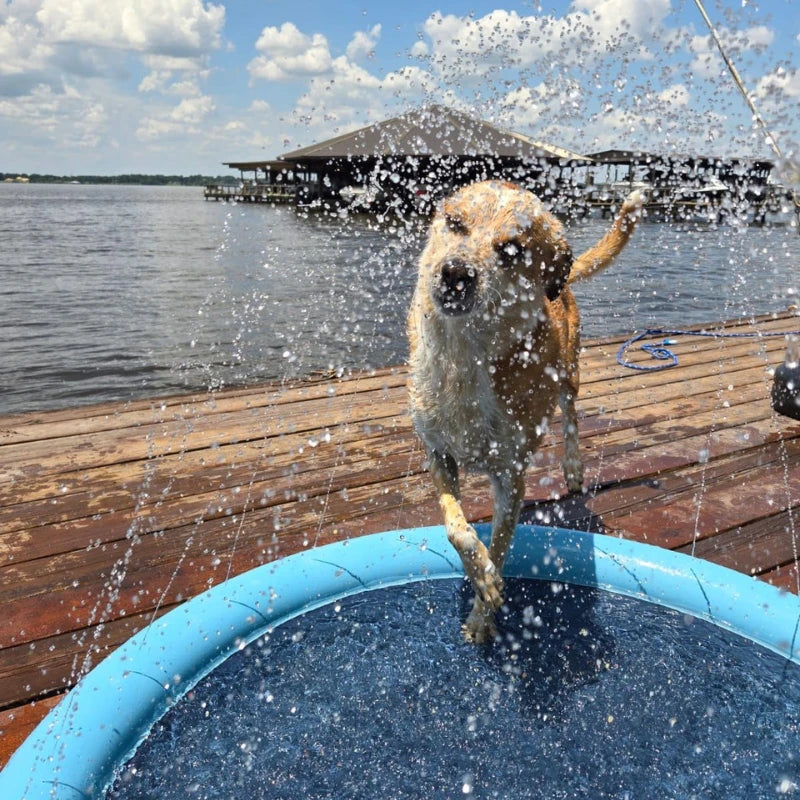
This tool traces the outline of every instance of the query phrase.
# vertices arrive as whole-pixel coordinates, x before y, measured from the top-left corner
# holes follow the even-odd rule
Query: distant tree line
[[[9,173],[0,172],[0,182],[10,179],[27,178],[30,183],[69,183],[78,182],[82,184],[119,184],[199,186],[208,184],[237,185],[241,179],[232,175],[217,176],[191,175],[187,176],[177,175],[149,174],[125,174],[110,176],[88,175],[73,175],[63,176],[47,174]]]

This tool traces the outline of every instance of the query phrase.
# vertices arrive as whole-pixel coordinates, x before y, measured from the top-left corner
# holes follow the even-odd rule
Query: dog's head
[[[471,314],[492,315],[522,302],[530,313],[536,313],[546,299],[552,302],[557,298],[567,281],[572,263],[572,252],[563,237],[561,224],[543,208],[541,203],[533,194],[510,183],[487,181],[462,188],[445,200],[433,219],[427,244],[420,258],[420,278],[436,312],[451,317]]]

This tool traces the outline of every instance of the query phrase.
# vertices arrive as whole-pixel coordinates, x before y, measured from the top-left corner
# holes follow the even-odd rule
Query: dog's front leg
[[[502,575],[503,566],[511,543],[519,516],[525,489],[523,472],[513,467],[508,471],[492,476],[494,495],[494,509],[492,535],[489,550],[489,557],[498,574]],[[493,639],[496,633],[494,619],[496,608],[488,606],[477,594],[472,609],[464,626],[465,635],[469,640],[480,643]]]
[[[443,512],[448,539],[460,556],[466,575],[470,581],[476,594],[476,599],[493,612],[502,605],[502,580],[500,572],[490,558],[488,550],[478,537],[474,529],[467,521],[461,508],[457,465],[452,457],[434,452],[429,453],[430,471],[438,496],[440,506]]]

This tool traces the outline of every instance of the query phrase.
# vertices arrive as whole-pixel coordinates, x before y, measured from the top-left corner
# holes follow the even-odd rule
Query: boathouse
[[[612,149],[590,154],[589,158],[595,164],[585,198],[590,206],[603,206],[602,194],[617,196],[628,189],[639,188],[646,193],[648,213],[653,216],[681,217],[692,211],[701,211],[709,220],[731,214],[739,216],[751,214],[754,221],[762,223],[768,213],[777,211],[791,197],[786,188],[771,182],[770,177],[775,163],[767,159],[681,154],[666,155],[642,151]]]
[[[333,206],[342,204],[382,211],[427,213],[441,196],[464,184],[480,179],[497,178],[512,180],[536,192],[542,199],[575,197],[580,170],[586,168],[592,160],[564,148],[541,142],[519,133],[508,131],[462,112],[439,105],[430,105],[282,155],[277,161],[224,162],[230,167],[241,171],[242,185],[227,192],[224,187],[208,186],[205,192],[206,199],[254,200],[271,202],[294,201],[300,205]]]
[[[344,206],[376,212],[392,212],[400,216],[430,213],[438,200],[460,186],[480,179],[495,178],[510,180],[534,192],[557,213],[573,217],[598,208],[609,213],[633,187],[645,193],[648,216],[713,221],[730,215],[763,223],[769,213],[778,213],[790,197],[786,189],[769,181],[774,162],[764,159],[662,154],[635,150],[613,149],[585,155],[502,128],[461,111],[432,104],[282,155],[278,160],[224,162],[241,174],[239,187],[206,186],[205,198],[292,204],[323,209]]]
[[[459,186],[481,179],[502,178],[520,183],[546,199],[554,193],[564,194],[564,185],[573,181],[575,169],[590,164],[590,159],[563,148],[537,141],[522,134],[508,131],[459,111],[438,105],[430,105],[322,142],[284,154],[281,158],[295,163],[312,177],[305,189],[307,201],[342,198],[403,212],[410,210],[425,212],[441,197]]]

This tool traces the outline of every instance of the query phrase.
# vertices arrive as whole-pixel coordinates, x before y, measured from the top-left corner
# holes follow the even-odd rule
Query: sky
[[[531,0],[527,2],[408,0],[77,0],[0,0],[0,172],[76,174],[156,173],[217,175],[230,172],[222,162],[268,159],[432,102],[446,104],[500,126],[583,154],[613,148],[685,153],[771,157],[772,153],[716,49],[694,0]],[[704,0],[704,5],[753,100],[791,166],[800,150],[800,5],[796,0]]]

